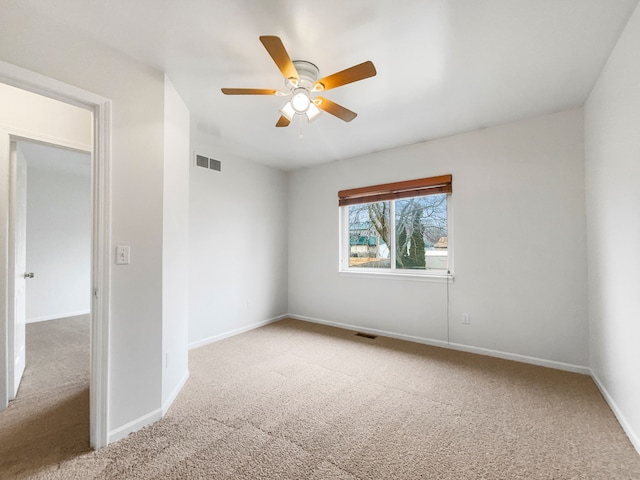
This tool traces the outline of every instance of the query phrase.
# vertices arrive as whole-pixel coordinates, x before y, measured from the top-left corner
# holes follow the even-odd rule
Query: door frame
[[[92,210],[91,281],[91,357],[90,380],[90,441],[92,448],[98,449],[108,445],[109,395],[109,344],[111,259],[110,250],[111,220],[110,215],[111,196],[110,187],[111,141],[111,100],[84,90],[5,62],[0,61],[0,82],[89,110],[93,113],[93,138],[91,168]],[[7,407],[8,401],[8,321],[8,282],[13,280],[8,278],[9,247],[10,233],[9,229],[10,183],[12,173],[7,165],[0,165],[0,411]],[[3,133],[0,137],[0,148],[9,152],[11,139],[24,139],[65,146],[83,151],[86,146],[76,145],[40,134],[2,127]]]

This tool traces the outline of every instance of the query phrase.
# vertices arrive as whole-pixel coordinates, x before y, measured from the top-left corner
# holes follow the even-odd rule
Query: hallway
[[[9,408],[0,414],[0,472],[10,478],[19,478],[26,476],[44,466],[58,463],[70,457],[90,450],[89,440],[90,323],[88,315],[79,316],[28,324],[26,328],[27,355],[25,372],[16,399],[9,404]]]

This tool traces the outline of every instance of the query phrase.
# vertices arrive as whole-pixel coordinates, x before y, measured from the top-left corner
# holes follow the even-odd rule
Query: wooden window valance
[[[339,201],[339,206],[343,206],[363,203],[367,203],[412,197],[446,193],[452,193],[452,174],[440,176],[371,186],[339,191],[338,193]]]

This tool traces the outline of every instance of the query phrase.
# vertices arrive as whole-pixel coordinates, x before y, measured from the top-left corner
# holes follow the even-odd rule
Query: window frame
[[[361,202],[354,202],[348,201],[339,206],[339,275],[377,278],[386,277],[391,277],[414,280],[441,281],[450,282],[453,278],[453,236],[451,175],[449,175],[449,191],[437,191],[431,194],[446,194],[447,230],[448,243],[447,248],[447,270],[439,269],[397,269],[396,264],[396,233],[395,200],[430,195],[418,193],[409,196],[405,190],[398,194],[391,191],[383,194],[387,198],[382,200],[378,192],[373,196],[363,196]],[[349,206],[358,203],[373,203],[377,201],[389,201],[389,221],[390,229],[393,233],[390,238],[389,251],[390,268],[359,267],[349,266],[350,251]],[[339,192],[339,196],[344,193],[357,191],[374,192],[386,187],[400,187],[429,179],[423,179],[404,182],[399,182]],[[344,196],[340,196],[340,203],[343,203]],[[415,192],[425,192],[423,188]],[[439,179],[444,177],[432,177],[432,179]]]

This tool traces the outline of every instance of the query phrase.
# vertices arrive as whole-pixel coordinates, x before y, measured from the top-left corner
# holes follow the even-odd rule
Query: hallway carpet
[[[89,383],[90,361],[89,316],[85,315],[29,324],[26,327],[26,368],[15,400],[10,402],[8,410],[0,413],[0,479],[19,478],[32,472],[73,458],[80,454],[89,452]]]
[[[284,320],[189,352],[191,377],[164,419],[98,452],[82,453],[28,470],[29,479],[310,479],[314,480],[399,479],[587,479],[591,480],[640,479],[640,458],[589,377],[534,366],[379,337],[375,339],[362,338],[349,331],[291,320]]]

